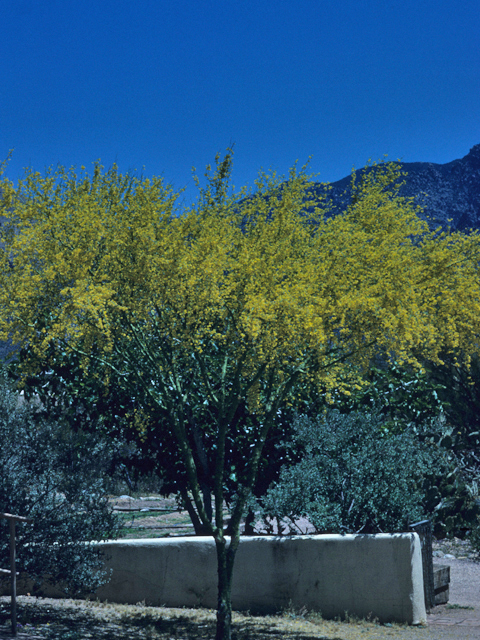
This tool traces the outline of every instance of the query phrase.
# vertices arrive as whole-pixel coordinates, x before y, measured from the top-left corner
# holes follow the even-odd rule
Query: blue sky
[[[39,171],[56,164],[89,166],[99,158],[107,168],[116,161],[122,171],[137,169],[147,175],[162,175],[190,197],[193,193],[192,165],[202,173],[206,164],[235,142],[234,184],[252,184],[259,169],[272,167],[284,174],[297,159],[302,163],[312,156],[310,169],[326,182],[340,179],[372,157],[444,163],[463,156],[480,140],[480,3],[476,0],[266,0],[3,0],[0,31],[0,159],[14,149],[6,175],[16,183],[27,165]]]

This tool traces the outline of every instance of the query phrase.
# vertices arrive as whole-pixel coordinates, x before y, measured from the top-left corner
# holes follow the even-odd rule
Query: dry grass
[[[23,596],[18,598],[19,640],[81,640],[85,639],[106,640],[133,640],[137,639],[174,640],[209,640],[215,636],[215,611],[203,609],[186,609],[124,605],[77,600],[58,600]],[[401,625],[380,625],[372,621],[356,620],[347,616],[347,621],[324,620],[319,613],[288,610],[276,616],[253,616],[246,613],[233,613],[233,640],[382,640],[396,639],[409,640],[431,640],[443,637],[438,631]],[[121,500],[117,498],[111,499],[115,506],[123,508],[120,514],[126,537],[160,537],[182,533],[182,527],[190,522],[186,513],[178,510],[173,499],[153,497],[144,499]],[[0,596],[0,640],[10,637],[10,598]],[[455,540],[456,546],[446,540],[436,546],[446,552],[458,551],[457,547],[462,547],[466,544]],[[148,506],[152,511],[139,511]]]
[[[174,640],[210,639],[214,637],[215,625],[215,611],[203,609],[182,609],[149,607],[142,605],[121,605],[88,601],[47,599],[30,597],[19,597],[18,616],[20,637],[40,638],[50,640],[81,640],[91,638],[98,640],[133,640],[137,639]],[[355,620],[347,617],[347,621],[326,621],[317,613],[288,611],[276,616],[252,616],[247,613],[235,613],[233,618],[233,639],[238,640],[357,640],[361,639],[382,640],[393,638],[424,640],[431,637],[428,629],[409,627],[402,625],[380,625],[370,621]],[[9,598],[0,598],[0,638],[8,638],[10,607]]]

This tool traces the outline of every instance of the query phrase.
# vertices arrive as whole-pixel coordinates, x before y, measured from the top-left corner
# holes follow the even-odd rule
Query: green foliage
[[[423,368],[416,368],[394,361],[389,363],[383,363],[371,367],[364,385],[354,391],[348,396],[335,395],[333,402],[334,406],[342,412],[361,411],[371,411],[374,406],[384,417],[386,425],[391,429],[418,428],[428,422],[435,423],[439,418],[442,422],[445,417],[445,402],[441,400],[441,395],[445,388],[445,384],[433,379],[429,372]]]
[[[100,553],[85,542],[116,537],[118,527],[115,517],[107,502],[101,476],[109,457],[105,447],[99,444],[93,445],[91,439],[66,431],[44,417],[38,409],[23,402],[21,396],[10,390],[3,373],[0,380],[0,511],[33,518],[33,523],[16,525],[18,570],[27,572],[38,586],[46,577],[54,583],[61,583],[67,595],[91,591],[105,579]],[[8,521],[0,519],[0,566],[7,567],[9,563],[9,536]]]
[[[432,472],[425,485],[425,509],[432,513],[435,535],[441,537],[454,535],[463,537],[474,525],[480,510],[478,487],[480,476],[480,466],[477,454],[478,448],[478,419],[476,412],[478,401],[475,381],[479,378],[477,358],[473,358],[470,370],[458,363],[453,365],[453,356],[443,356],[444,365],[425,364],[424,368],[420,369],[394,363],[371,368],[366,385],[346,396],[334,395],[334,406],[343,413],[355,411],[369,411],[374,405],[383,419],[383,431],[396,433],[407,430],[432,440],[442,448],[444,458],[448,460],[448,467],[440,466],[436,473]]]
[[[470,486],[466,482],[461,469],[454,466],[444,477],[440,476],[435,478],[435,482],[430,485],[427,498],[437,505],[433,515],[434,533],[438,538],[455,536],[463,537],[476,526],[480,512],[480,501],[472,495]]]
[[[355,533],[389,532],[407,530],[408,524],[424,516],[425,482],[437,464],[444,464],[440,449],[430,442],[425,442],[411,430],[393,432],[385,428],[384,418],[378,413],[353,412],[347,415],[334,410],[319,418],[297,417],[294,424],[295,434],[291,445],[297,456],[297,462],[281,472],[279,482],[270,488],[264,501],[264,517],[287,518],[292,524],[300,517],[306,517],[315,527],[318,532]]]
[[[52,341],[43,354],[39,355],[28,344],[19,350],[17,359],[8,366],[14,378],[20,377],[22,371],[32,372],[22,378],[22,388],[27,398],[38,398],[46,414],[52,419],[77,431],[88,433],[94,438],[103,437],[109,449],[110,461],[108,472],[113,484],[120,482],[127,485],[129,492],[133,491],[142,477],[157,475],[156,492],[163,488],[166,493],[175,492],[173,480],[178,472],[178,454],[164,431],[162,439],[155,439],[155,434],[164,417],[156,407],[148,407],[148,399],[134,377],[125,378],[117,375],[115,370],[107,372],[94,357],[84,363],[77,353],[69,351],[61,344]],[[138,415],[149,414],[148,428],[139,433],[137,429]]]
[[[164,495],[177,494],[179,502],[186,506],[189,499],[186,474],[179,458],[178,448],[170,433],[168,416],[162,408],[152,403],[135,376],[119,376],[115,369],[106,373],[94,357],[84,364],[75,352],[70,352],[61,345],[52,342],[41,357],[27,345],[19,351],[17,361],[9,366],[14,376],[23,371],[32,371],[21,383],[27,397],[39,399],[46,413],[59,422],[92,434],[104,434],[112,448],[112,466],[110,471],[114,479],[121,479],[129,485],[129,491],[147,475],[156,479],[156,490]],[[212,426],[216,418],[214,410],[201,398],[196,398],[195,417],[191,424],[193,454],[199,469],[201,487],[204,495],[212,492],[215,468]],[[226,450],[225,500],[230,506],[235,501],[237,477],[245,471],[244,451],[248,451],[250,434],[259,428],[259,419],[250,412],[246,403],[242,403],[237,412],[237,425],[229,435]],[[287,428],[283,421],[278,420],[278,427],[265,444],[260,463],[261,471],[257,480],[256,494],[261,495],[271,482],[280,463],[281,451],[276,446]],[[192,518],[197,534],[202,532],[201,525],[192,512]]]
[[[448,451],[455,470],[446,477],[439,479],[437,485],[442,498],[435,515],[437,531],[444,534],[462,536],[470,530],[475,531],[480,513],[480,459],[479,455],[480,437],[480,364],[478,356],[473,356],[468,368],[450,353],[442,358],[445,363],[441,366],[430,364],[426,367],[428,379],[437,386],[439,398],[444,408],[446,423],[442,444]]]
[[[445,363],[441,366],[428,365],[427,372],[431,381],[438,386],[440,400],[444,404],[449,423],[454,427],[452,434],[452,446],[459,451],[467,451],[471,450],[478,451],[480,444],[480,361],[478,356],[473,356],[468,367],[457,361],[451,354],[442,358]]]

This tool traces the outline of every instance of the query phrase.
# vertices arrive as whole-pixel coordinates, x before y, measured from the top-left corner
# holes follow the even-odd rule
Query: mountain
[[[443,164],[438,164],[425,162],[399,163],[403,171],[407,173],[404,186],[400,188],[400,195],[407,197],[414,197],[415,203],[421,205],[423,209],[422,217],[426,219],[432,228],[440,226],[454,230],[480,229],[480,144],[476,144],[465,157]],[[344,210],[350,201],[351,195],[350,185],[351,176],[329,184],[330,189],[327,200],[333,205],[334,212]],[[319,184],[315,189],[320,194],[324,192],[324,186]],[[360,174],[363,170],[357,170],[356,174]]]

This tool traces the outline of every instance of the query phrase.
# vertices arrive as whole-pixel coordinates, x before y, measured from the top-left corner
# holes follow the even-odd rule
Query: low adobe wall
[[[393,621],[416,624],[426,622],[420,540],[416,533],[400,534],[354,535],[326,535],[286,537],[242,537],[235,561],[232,591],[233,609],[255,613],[276,613],[288,607],[318,611],[325,617],[343,616],[345,612],[363,618],[371,616],[382,622]],[[174,538],[108,541],[100,544],[105,553],[107,568],[112,571],[109,582],[97,590],[94,597],[116,603],[133,604],[140,602],[156,606],[217,608],[217,576],[216,551],[213,539],[208,537],[178,537]],[[59,589],[48,587],[41,590],[38,595],[57,597],[62,595]],[[31,586],[20,579],[17,592],[21,594],[31,590]],[[2,596],[10,592],[5,583]]]
[[[420,542],[417,534],[329,535],[288,537],[242,537],[236,557],[232,589],[232,608],[256,613],[275,613],[289,606],[320,611],[326,617],[342,616],[345,612],[360,617],[373,616],[384,622],[394,621],[418,624],[426,621]],[[112,571],[111,580],[97,591],[96,596],[102,600],[133,604],[141,601],[155,605],[217,608],[216,550],[213,539],[206,537],[186,537],[149,540],[120,540],[101,544],[108,558],[107,565]]]

